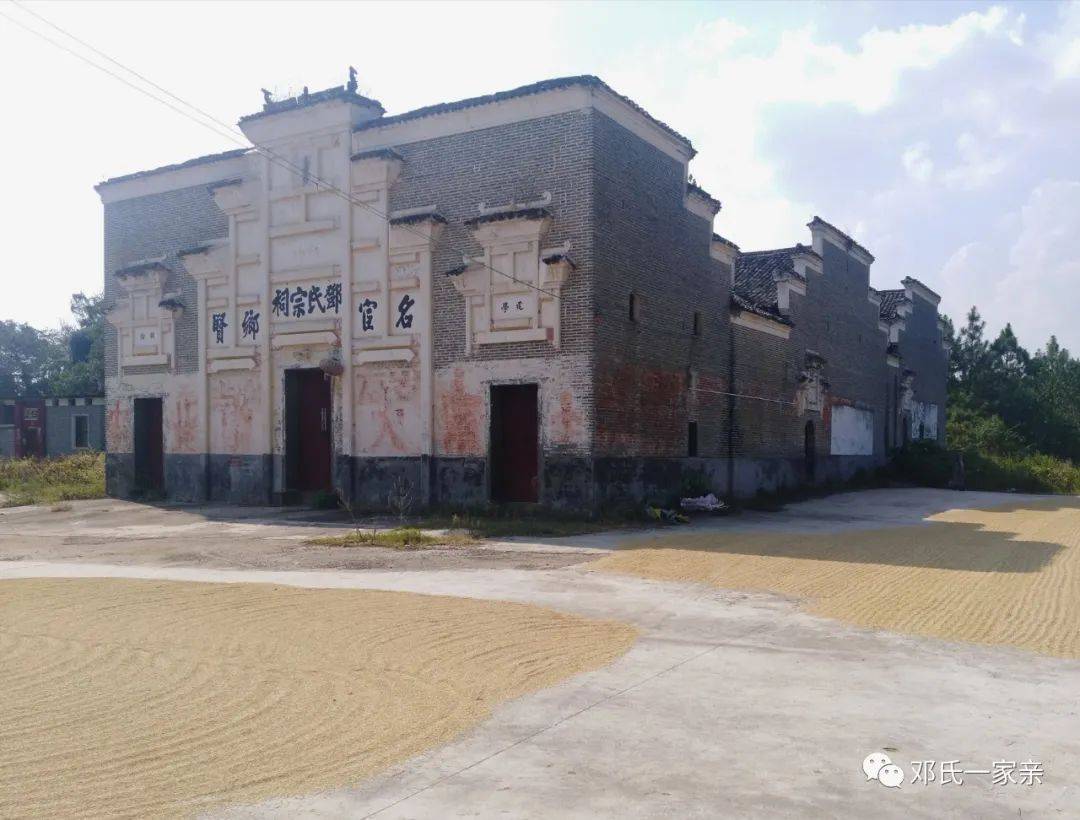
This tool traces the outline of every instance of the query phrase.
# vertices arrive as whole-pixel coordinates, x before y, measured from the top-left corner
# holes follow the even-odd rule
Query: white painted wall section
[[[831,455],[873,455],[874,417],[872,411],[844,405],[837,405],[832,407],[831,422]]]

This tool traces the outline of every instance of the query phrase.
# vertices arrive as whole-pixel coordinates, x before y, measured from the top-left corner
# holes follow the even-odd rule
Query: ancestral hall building
[[[911,277],[893,291],[869,287],[870,252],[817,216],[809,224],[808,244],[747,253],[712,231],[720,203],[692,182],[687,169],[695,151],[687,139],[593,76],[545,81],[502,93],[392,115],[348,85],[266,103],[238,124],[253,146],[105,181],[96,187],[104,204],[106,300],[111,306],[107,344],[107,485],[112,496],[154,491],[174,499],[268,504],[331,488],[366,506],[405,496],[419,505],[520,501],[583,509],[673,494],[689,473],[703,474],[718,493],[744,494],[797,482],[820,482],[884,463],[890,450],[912,437],[942,438],[947,372],[936,294]]]

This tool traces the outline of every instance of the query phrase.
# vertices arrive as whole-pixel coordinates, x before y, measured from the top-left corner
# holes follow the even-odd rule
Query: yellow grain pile
[[[1006,644],[1060,657],[1080,658],[1080,504],[1073,498],[987,510],[956,509],[932,517],[927,525],[869,531],[803,534],[718,532],[706,535],[673,536],[647,542],[636,542],[589,565],[594,568],[662,580],[700,582],[722,588],[768,591],[800,599],[811,612],[867,627],[990,644]]]
[[[243,584],[200,584],[123,580],[39,580],[0,581],[0,816],[171,816],[192,814],[214,805],[311,792],[352,783],[457,735],[486,717],[498,703],[610,662],[629,648],[635,630],[620,623],[595,621],[525,605],[374,591],[316,590]]]

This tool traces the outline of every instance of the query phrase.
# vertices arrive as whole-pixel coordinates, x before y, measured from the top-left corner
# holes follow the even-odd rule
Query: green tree
[[[63,366],[64,353],[55,333],[39,330],[27,324],[7,320],[0,322],[0,395],[31,398],[49,395],[52,381]]]
[[[59,331],[40,330],[24,323],[0,320],[0,396],[32,398],[54,396],[98,395],[104,392],[104,336],[105,312],[103,296],[78,293],[71,297],[71,310],[75,317],[74,326],[62,326]]]
[[[67,352],[67,360],[51,384],[52,394],[58,396],[97,395],[104,392],[104,344],[105,310],[103,294],[88,296],[80,292],[71,296],[71,310],[76,320],[76,326],[62,329],[62,340]]]

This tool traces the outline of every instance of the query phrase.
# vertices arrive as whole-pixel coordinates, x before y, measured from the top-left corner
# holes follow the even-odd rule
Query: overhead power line
[[[198,106],[186,100],[39,14],[27,8],[16,0],[8,0],[12,5],[40,20],[55,30],[154,88],[207,120],[202,120],[137,84],[3,12],[0,15],[35,36],[75,57],[190,120],[245,148],[249,147],[279,166],[300,176],[305,176],[318,186],[356,206],[364,208],[389,224],[391,217],[370,203],[362,201],[329,181],[297,165],[287,158],[267,147],[250,142],[242,131],[222,121]],[[518,284],[532,289],[553,298],[561,298],[558,294],[524,281],[511,274],[506,273],[480,259],[471,257],[470,261]],[[396,226],[420,238],[427,239],[427,235],[407,224]],[[451,252],[464,256],[458,249],[450,247]]]
[[[287,158],[267,147],[253,143],[236,127],[224,122],[202,108],[187,100],[26,6],[18,0],[7,0],[11,4],[84,48],[165,95],[166,99],[10,15],[0,11],[0,16],[34,36],[118,81],[180,115],[244,148],[250,148],[280,167],[300,176],[306,176],[320,188],[374,214],[389,224],[391,217],[371,204],[355,198],[347,191],[297,165]],[[478,258],[470,257],[470,261],[520,285],[558,300],[560,295],[506,273]],[[754,400],[784,405],[793,405],[790,401],[701,388],[692,388],[695,392]],[[659,334],[686,340],[687,335],[638,321],[637,324]],[[396,226],[424,240],[429,236],[405,224]],[[464,253],[451,246],[450,251],[464,258]],[[188,109],[181,108],[170,100]]]

